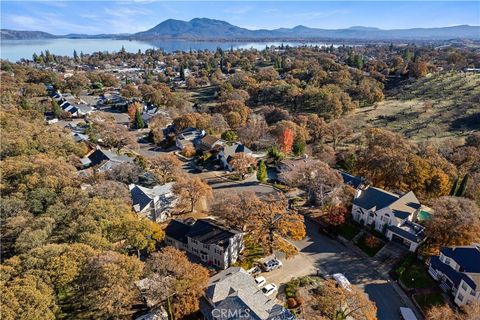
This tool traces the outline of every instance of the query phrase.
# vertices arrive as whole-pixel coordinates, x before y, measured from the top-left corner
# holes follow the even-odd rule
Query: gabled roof
[[[460,265],[464,272],[471,273],[480,273],[480,247],[473,245],[469,246],[445,247],[441,248],[440,252],[444,255],[452,259],[459,265]]]
[[[115,152],[114,152],[107,150],[97,149],[87,157],[90,161],[92,166],[98,165],[104,161],[111,161],[119,163],[128,162],[133,162],[133,158],[130,157],[125,155],[120,155]]]
[[[369,186],[361,191],[360,195],[355,197],[353,203],[365,209],[370,209],[374,207],[378,210],[388,207],[390,207],[394,215],[398,218],[405,219],[422,206],[412,191],[409,192],[401,196],[381,189]]]
[[[143,187],[139,185],[131,184],[129,187],[132,199],[133,206],[136,212],[140,212],[144,210],[148,205],[158,197],[169,194],[172,191],[173,183],[168,183],[163,185],[158,185],[152,188]]]
[[[240,267],[231,267],[213,276],[210,280],[209,284],[205,292],[206,297],[213,303],[216,309],[224,309],[233,311],[238,310],[245,310],[247,307],[250,311],[248,319],[294,319],[291,313],[282,306],[276,303],[274,299],[267,298],[256,284],[253,277]]]
[[[238,153],[242,153],[251,154],[252,152],[251,150],[244,145],[239,143],[235,143],[232,145],[228,145],[224,147],[223,151],[225,158],[228,161],[234,154]]]
[[[476,284],[474,280],[466,274],[461,272],[457,271],[450,266],[440,261],[439,257],[435,256],[430,259],[430,264],[434,270],[438,270],[444,274],[454,283],[457,288],[463,279],[472,289],[476,290]]]
[[[424,232],[425,228],[422,226],[418,224],[411,222],[407,220],[407,221],[403,222],[399,227],[392,225],[391,225],[386,228],[390,230],[394,233],[404,238],[419,244],[421,242],[425,239],[426,236]]]

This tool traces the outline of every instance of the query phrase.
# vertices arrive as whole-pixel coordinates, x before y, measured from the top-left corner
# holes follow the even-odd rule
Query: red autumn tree
[[[291,153],[294,140],[294,134],[293,130],[289,128],[285,128],[283,132],[282,131],[282,135],[280,143],[281,147],[280,145],[280,150],[286,154]]]
[[[327,209],[327,216],[328,222],[332,225],[339,225],[344,223],[345,222],[348,211],[345,207],[341,206],[332,206]]]

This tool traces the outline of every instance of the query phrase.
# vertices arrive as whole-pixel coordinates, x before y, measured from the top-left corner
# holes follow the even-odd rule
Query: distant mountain
[[[357,26],[344,29],[327,29],[311,28],[301,25],[291,28],[282,28],[271,30],[262,29],[258,30],[251,30],[233,25],[224,21],[205,18],[196,18],[188,21],[168,19],[148,30],[134,34],[104,34],[94,35],[78,34],[56,35],[38,31],[18,31],[2,29],[0,34],[2,40],[43,39],[61,38],[80,39],[111,39],[115,38],[143,40],[166,39],[200,40],[207,41],[215,40],[232,41],[252,40],[256,41],[285,40],[301,41],[326,40],[348,40],[352,41],[357,40],[373,41],[404,40],[410,41],[421,40],[440,40],[467,39],[480,40],[480,26],[473,26],[465,25],[437,28],[420,28],[385,30],[371,27]]]
[[[20,31],[5,29],[0,29],[0,39],[5,40],[25,40],[46,39],[51,39],[56,38],[56,36],[49,33],[44,32],[40,31]]]
[[[282,28],[271,30],[251,30],[239,27],[223,21],[204,18],[197,18],[189,21],[185,21],[169,19],[146,31],[134,34],[129,38],[140,39],[150,39],[154,38],[163,39],[210,40],[309,40],[317,39],[320,40],[351,40],[355,39],[366,40],[433,40],[466,39],[480,39],[480,27],[464,25],[458,26],[438,28],[424,28],[385,30],[377,28],[358,26],[345,29],[325,29],[311,28],[300,25],[293,28]]]

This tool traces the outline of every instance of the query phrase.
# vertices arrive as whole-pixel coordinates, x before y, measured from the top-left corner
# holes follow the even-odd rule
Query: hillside
[[[1,40],[27,40],[48,39],[52,39],[58,37],[52,34],[40,31],[21,31],[5,29],[1,29],[0,32],[0,36]]]
[[[355,115],[351,116],[352,123],[358,123],[358,128],[367,125],[386,128],[393,131],[402,133],[407,137],[417,141],[427,139],[441,139],[451,137],[462,137],[473,131],[480,131],[480,74],[472,74],[443,72],[434,74],[387,93],[385,101],[378,103],[372,107],[358,109]]]

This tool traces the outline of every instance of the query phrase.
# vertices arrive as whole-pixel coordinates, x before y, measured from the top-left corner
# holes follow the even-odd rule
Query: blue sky
[[[157,1],[143,0],[121,1],[5,1],[1,0],[1,27],[19,30],[39,30],[56,34],[79,33],[131,33],[146,30],[169,18],[187,20],[197,17],[204,17],[224,20],[239,26],[252,29],[264,28],[269,29],[302,25],[313,27],[334,29],[355,26],[379,27],[385,29],[423,27],[439,27],[463,24],[480,25],[480,1],[373,1],[369,2],[355,1],[311,1],[303,2],[283,1],[279,2],[255,1],[216,1],[212,2],[188,1]]]

